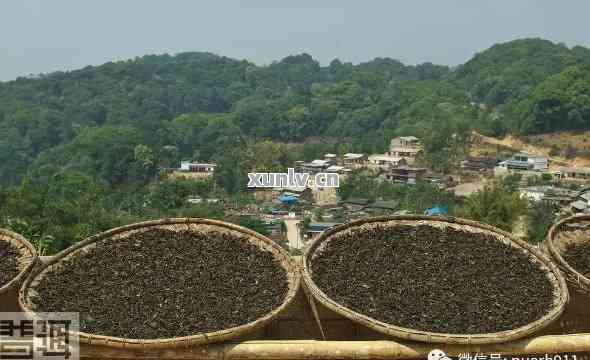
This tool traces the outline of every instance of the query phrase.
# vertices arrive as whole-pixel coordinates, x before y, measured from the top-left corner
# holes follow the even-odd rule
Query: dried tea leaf
[[[225,329],[254,321],[281,305],[288,291],[287,274],[271,254],[250,243],[246,238],[218,232],[198,233],[185,231],[179,232],[163,229],[153,229],[146,232],[135,233],[127,238],[116,241],[102,240],[85,255],[69,259],[63,267],[49,273],[38,286],[39,297],[36,301],[42,311],[80,311],[81,331],[97,334],[129,338],[148,339],[176,337]]]
[[[11,243],[7,241],[0,241],[0,287],[4,286],[13,279],[19,274],[18,260],[21,255],[17,248]]]
[[[497,332],[517,328],[540,318],[551,308],[553,301],[553,287],[545,272],[530,262],[527,255],[508,245],[495,240],[489,234],[468,232],[448,227],[442,228],[427,225],[411,226],[399,224],[385,227],[377,225],[365,226],[360,230],[336,234],[311,261],[312,278],[321,290],[338,303],[360,313],[389,324],[430,332],[468,334]]]

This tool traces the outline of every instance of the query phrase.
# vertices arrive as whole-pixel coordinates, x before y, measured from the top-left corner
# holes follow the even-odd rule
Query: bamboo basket
[[[19,287],[21,283],[29,274],[37,262],[37,256],[36,251],[32,244],[20,235],[5,229],[0,228],[0,241],[7,241],[14,245],[20,253],[18,264],[20,271],[16,277],[0,288],[0,295],[1,295],[11,290]]]
[[[580,273],[569,264],[562,256],[562,255],[569,245],[577,242],[590,241],[590,215],[577,215],[561,220],[552,226],[543,245],[543,249],[553,258],[563,273],[568,283],[576,291],[585,295],[590,296],[590,278],[586,275]]]
[[[434,217],[414,215],[406,216],[386,216],[359,220],[333,228],[325,232],[312,243],[304,254],[303,267],[303,278],[305,286],[313,298],[329,309],[343,316],[383,334],[400,338],[406,340],[434,343],[453,344],[490,344],[504,342],[524,337],[544,328],[557,319],[562,314],[569,299],[569,295],[566,282],[558,269],[545,254],[523,241],[517,239],[505,232],[489,225],[462,219],[447,217]],[[526,253],[532,262],[545,271],[554,288],[554,299],[552,308],[541,318],[531,323],[515,329],[495,333],[473,334],[460,334],[436,333],[401,327],[379,321],[354,311],[337,303],[326,295],[313,281],[311,275],[311,259],[322,243],[329,241],[332,235],[370,223],[397,223],[407,225],[429,225],[448,226],[467,231],[473,231],[486,232],[498,240]]]
[[[116,241],[124,238],[135,232],[141,232],[156,228],[161,228],[176,231],[186,231],[205,232],[214,231],[231,233],[237,236],[242,236],[246,235],[251,243],[271,253],[287,273],[288,285],[288,292],[281,305],[269,313],[252,322],[235,327],[207,333],[200,333],[183,337],[156,339],[136,339],[122,338],[78,332],[80,343],[107,346],[117,348],[155,349],[160,348],[175,348],[224,341],[237,338],[265,326],[279,315],[294,299],[300,284],[300,274],[299,269],[291,260],[287,252],[271,240],[253,231],[240,226],[220,221],[206,219],[177,218],[143,222],[113,229],[91,237],[65,250],[53,257],[50,261],[38,268],[32,276],[24,283],[19,292],[19,305],[31,320],[37,318],[34,307],[29,298],[36,293],[35,288],[46,273],[59,266],[68,258],[78,256],[101,240],[105,239]]]

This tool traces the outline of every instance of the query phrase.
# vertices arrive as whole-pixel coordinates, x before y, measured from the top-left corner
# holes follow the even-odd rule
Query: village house
[[[316,159],[311,162],[303,163],[300,167],[301,171],[305,172],[316,173],[322,172],[330,166],[330,162],[327,160]]]
[[[369,199],[361,198],[349,198],[345,200],[344,200],[339,203],[346,212],[351,213],[356,213],[361,211],[370,203]]]
[[[407,165],[407,161],[401,157],[393,156],[386,154],[375,154],[368,157],[369,164],[372,168],[385,170],[391,167],[396,167],[402,165]]]
[[[390,145],[389,155],[395,157],[404,158],[409,164],[413,163],[418,154],[423,150],[422,146],[418,138],[414,136],[406,136],[402,137],[398,137],[391,140]]]
[[[547,172],[549,167],[549,162],[548,158],[543,156],[533,155],[525,153],[519,153],[514,155],[509,159],[499,163],[499,167],[508,169],[509,170]]]
[[[366,162],[367,158],[365,154],[349,153],[347,153],[343,155],[343,162],[344,166],[352,169],[362,167],[366,165]]]
[[[213,163],[200,163],[188,161],[181,161],[181,165],[179,170],[183,172],[202,173],[213,173],[217,165]]]
[[[179,178],[196,179],[209,177],[213,175],[217,165],[214,163],[204,163],[188,161],[181,161],[180,168],[172,170],[172,176]]]
[[[427,171],[426,168],[413,167],[408,165],[404,165],[396,167],[390,168],[388,172],[384,175],[384,179],[389,182],[396,182],[410,184],[414,184],[423,178]]]
[[[399,201],[395,200],[376,200],[365,208],[369,215],[374,216],[392,214],[399,209],[399,205],[400,205]]]

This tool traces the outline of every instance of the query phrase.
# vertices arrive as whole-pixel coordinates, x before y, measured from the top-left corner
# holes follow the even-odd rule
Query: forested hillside
[[[496,45],[487,50],[477,54],[457,70],[457,77],[465,81],[465,87],[475,100],[491,105],[500,105],[511,101],[525,99],[535,87],[549,76],[559,73],[567,67],[590,62],[590,50],[582,47],[575,47],[571,49],[561,44],[555,44],[547,40],[533,39],[524,39]]]
[[[458,85],[465,89],[473,101],[485,104],[490,110],[480,127],[491,135],[502,135],[509,132],[519,134],[533,134],[551,131],[590,128],[590,115],[586,110],[590,107],[587,77],[575,84],[562,79],[561,84],[557,84],[556,78],[570,77],[574,73],[579,74],[588,72],[586,65],[590,65],[590,49],[579,46],[571,48],[542,39],[524,39],[496,45],[487,50],[477,54],[469,61],[458,68],[454,76]],[[556,115],[563,121],[556,122]]]
[[[395,60],[381,58],[355,65],[334,60],[329,66],[322,67],[308,54],[292,56],[264,67],[207,53],[150,56],[62,73],[54,73],[0,84],[0,179],[3,184],[17,184],[34,162],[37,168],[75,167],[114,183],[127,180],[136,145],[146,145],[160,163],[167,161],[171,164],[181,157],[191,157],[197,149],[201,159],[207,160],[217,153],[219,148],[246,138],[256,141],[267,139],[280,142],[301,142],[311,138],[335,139],[361,151],[380,151],[393,134],[416,133],[423,135],[436,126],[471,126],[493,134],[510,132],[534,133],[590,127],[590,84],[586,64],[590,63],[590,50],[579,47],[570,48],[544,40],[526,39],[493,46],[454,71],[445,66],[429,64],[407,66]],[[486,103],[488,112],[470,106],[470,102]],[[112,156],[103,146],[106,139],[111,144]]]
[[[489,135],[541,133],[567,129],[590,129],[590,50],[580,47],[571,48],[539,39],[525,39],[497,45],[476,55],[464,65],[455,68],[427,63],[409,67],[394,59],[381,58],[355,65],[335,60],[323,67],[308,54],[289,56],[265,67],[208,53],[184,53],[176,55],[153,55],[65,72],[59,72],[0,83],[0,211],[37,224],[40,233],[69,233],[66,238],[79,238],[117,223],[124,216],[149,217],[151,210],[171,207],[183,196],[205,192],[208,185],[154,183],[159,168],[176,167],[181,159],[210,160],[219,164],[214,185],[228,194],[238,193],[243,187],[246,171],[253,169],[279,169],[292,160],[310,159],[326,152],[383,152],[394,135],[415,135],[423,138],[426,149],[425,159],[436,170],[446,172],[468,144],[472,128]]]
[[[207,160],[221,149],[245,138],[255,141],[266,139],[282,142],[301,142],[312,137],[332,138],[365,150],[376,150],[384,146],[387,138],[394,132],[412,132],[433,124],[433,118],[448,118],[451,114],[470,113],[465,93],[444,80],[451,74],[447,67],[428,64],[408,67],[392,59],[378,59],[355,66],[335,61],[323,68],[307,54],[292,56],[266,67],[204,53],[186,53],[175,56],[151,56],[63,73],[55,73],[34,78],[23,78],[0,85],[0,178],[4,184],[17,184],[34,162],[36,170],[51,167],[53,171],[74,167],[114,183],[127,179],[136,145],[145,145],[152,150],[160,163],[171,165],[183,157],[190,157],[198,150],[200,159]]]

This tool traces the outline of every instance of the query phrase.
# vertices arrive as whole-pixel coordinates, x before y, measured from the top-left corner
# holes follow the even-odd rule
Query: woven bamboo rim
[[[569,295],[566,283],[558,269],[545,254],[523,241],[516,239],[506,232],[491,226],[473,221],[449,217],[435,217],[415,215],[405,216],[387,216],[362,219],[329,229],[309,245],[304,255],[303,268],[303,279],[306,286],[317,300],[331,310],[341,315],[381,333],[407,340],[433,343],[456,344],[488,344],[505,342],[529,335],[547,326],[562,314],[569,299]],[[362,225],[372,223],[383,223],[392,222],[408,222],[414,225],[419,225],[439,223],[469,228],[490,233],[498,240],[510,245],[528,254],[531,261],[537,264],[546,271],[554,289],[554,303],[552,308],[541,318],[531,323],[515,329],[495,333],[475,334],[460,334],[436,333],[401,327],[379,321],[343,306],[328,297],[314,282],[311,277],[310,263],[313,255],[320,245],[329,239],[334,234]]]
[[[568,282],[574,290],[584,295],[590,296],[590,279],[579,272],[568,263],[562,256],[562,254],[565,249],[564,239],[558,236],[568,225],[585,221],[590,223],[590,215],[577,215],[561,220],[552,226],[543,245],[544,250],[554,259]],[[588,231],[589,236],[586,240],[590,241],[590,225]]]
[[[0,288],[0,294],[4,293],[19,286],[24,279],[28,276],[34,267],[37,260],[37,254],[33,245],[26,239],[22,236],[18,234],[8,230],[0,228],[0,241],[5,241],[9,242],[16,247],[20,254],[18,261],[18,264],[20,272],[10,281]]]
[[[266,325],[275,318],[294,300],[300,284],[300,274],[299,269],[292,261],[287,252],[269,238],[243,227],[222,221],[196,218],[175,218],[150,221],[138,223],[113,229],[91,237],[63,251],[55,256],[47,263],[41,266],[22,286],[19,293],[19,304],[28,317],[33,319],[37,318],[30,299],[36,285],[43,276],[55,266],[59,266],[64,261],[70,257],[77,256],[99,241],[105,239],[116,241],[133,232],[144,231],[155,228],[163,228],[171,230],[216,231],[227,232],[248,237],[248,241],[261,248],[272,253],[287,273],[288,287],[288,292],[282,304],[271,312],[252,322],[235,327],[207,333],[201,333],[182,337],[159,339],[133,339],[99,335],[81,332],[77,334],[81,343],[121,348],[153,349],[160,348],[175,348],[229,340],[253,331]]]

